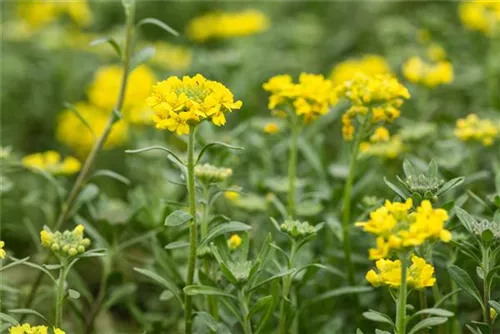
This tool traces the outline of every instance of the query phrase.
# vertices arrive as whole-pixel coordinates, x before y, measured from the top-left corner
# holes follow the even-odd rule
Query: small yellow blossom
[[[158,42],[154,44],[155,48],[155,53],[151,61],[153,64],[170,71],[176,71],[180,72],[185,71],[191,66],[192,60],[192,53],[190,49],[186,47],[178,45],[169,44],[164,42]]]
[[[239,235],[235,234],[233,234],[228,240],[227,242],[228,246],[231,250],[235,250],[236,249],[241,245],[242,241],[241,237]]]
[[[152,118],[155,124],[157,129],[168,130],[181,135],[190,133],[190,126],[197,124],[206,119],[210,119],[215,125],[220,126],[224,125],[226,121],[225,113],[230,112],[234,109],[240,109],[242,105],[242,101],[235,101],[233,95],[229,89],[219,82],[208,80],[199,73],[193,77],[185,76],[181,79],[176,76],[173,76],[156,84],[153,88],[152,94],[147,100],[147,104],[153,109],[155,113]]]
[[[488,36],[492,34],[495,29],[498,29],[498,25],[500,24],[500,1],[492,1],[476,0],[474,1],[465,1],[460,3],[459,8],[459,17],[462,22],[468,29],[478,31]]]
[[[188,23],[187,30],[187,36],[192,40],[199,42],[204,42],[213,39],[226,39],[234,37],[248,36],[265,31],[269,25],[269,20],[262,12],[251,9],[238,12],[216,12],[208,13],[193,19]]]
[[[500,126],[497,126],[493,121],[486,119],[481,119],[475,114],[469,114],[466,118],[457,120],[455,131],[455,136],[464,141],[477,141],[481,143],[485,146],[489,146],[493,144],[493,143],[500,133]]]
[[[264,90],[271,92],[268,107],[272,110],[280,110],[284,107],[288,106],[292,107],[297,115],[303,118],[305,122],[309,122],[329,112],[330,107],[335,104],[337,100],[332,81],[326,79],[321,75],[302,73],[299,77],[298,83],[293,83],[292,77],[288,75],[278,75],[271,78],[263,85]]]
[[[90,239],[83,237],[84,230],[84,226],[80,224],[71,231],[67,230],[62,233],[58,231],[54,232],[50,232],[45,230],[40,231],[40,235],[41,243],[43,247],[50,249],[54,252],[63,256],[69,256],[69,257],[77,255],[79,253],[84,253],[86,249],[91,243]]]
[[[391,288],[398,288],[401,284],[401,261],[397,260],[393,261],[385,259],[379,259],[376,263],[378,273],[373,270],[370,270],[365,277],[369,283],[377,287],[385,284]],[[418,289],[422,289],[426,287],[432,287],[435,283],[436,279],[433,277],[434,269],[431,265],[426,263],[425,260],[416,256],[412,256],[412,265],[408,268],[407,277],[407,283],[410,288]]]
[[[6,251],[3,249],[5,245],[5,242],[0,240],[0,259],[4,259],[6,255]]]
[[[238,200],[240,197],[241,196],[239,192],[235,191],[231,191],[229,190],[224,192],[224,197],[229,200],[234,201]]]
[[[22,159],[22,162],[26,167],[38,169],[45,171],[52,174],[61,175],[70,175],[78,172],[81,168],[81,164],[79,160],[73,157],[69,156],[61,160],[61,155],[55,151],[48,151],[43,153],[35,153],[27,156]]]
[[[389,65],[384,57],[377,55],[368,54],[358,59],[350,59],[340,63],[333,68],[330,76],[335,86],[342,84],[347,81],[352,80],[357,73],[361,73],[368,76],[372,76],[380,74],[391,74],[392,72]]]
[[[95,138],[93,134],[71,110],[66,110],[59,115],[57,124],[56,135],[59,141],[75,151],[80,156],[84,156],[88,154],[95,142]],[[95,106],[85,102],[79,102],[74,104],[76,108],[92,129],[96,136],[100,136],[105,128],[110,116],[111,110],[103,110]],[[111,131],[104,145],[104,149],[110,149],[121,145],[125,143],[128,137],[128,127],[126,121],[120,120],[113,124]]]
[[[384,142],[389,140],[390,136],[388,129],[382,126],[380,127],[379,127],[375,130],[373,135],[370,137],[370,141],[373,142]]]
[[[445,61],[439,61],[435,63],[426,63],[419,57],[415,56],[410,58],[403,64],[402,71],[405,78],[410,82],[424,85],[431,88],[444,84],[447,84],[453,81],[454,76],[452,63]]]
[[[276,123],[270,122],[272,123],[267,123],[264,127],[264,132],[268,134],[275,134],[279,132],[279,128]]]
[[[9,330],[9,334],[48,334],[48,327],[46,326],[32,326],[29,324],[24,324],[16,326],[10,328]],[[56,334],[66,334],[64,333],[66,332],[61,329],[54,327],[53,328],[53,333]]]

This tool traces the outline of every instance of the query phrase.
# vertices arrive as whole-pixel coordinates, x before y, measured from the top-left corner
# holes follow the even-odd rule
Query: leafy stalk
[[[296,181],[297,159],[298,142],[299,130],[299,126],[294,121],[291,126],[292,130],[290,141],[289,161],[288,170],[288,202],[287,211],[289,218],[294,219],[296,214],[295,200],[296,192]]]
[[[408,258],[408,254],[403,254],[401,257],[401,283],[399,289],[399,295],[397,299],[396,327],[396,334],[406,334],[406,310],[407,288],[407,274]]]

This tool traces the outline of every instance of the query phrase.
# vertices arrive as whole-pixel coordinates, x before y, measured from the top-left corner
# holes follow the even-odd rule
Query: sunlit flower
[[[6,251],[3,249],[5,245],[5,242],[0,240],[0,259],[4,259],[6,255]]]
[[[500,23],[500,2],[494,1],[474,0],[476,1],[469,1],[461,2],[459,6],[459,16],[461,21],[468,29],[482,32],[486,35],[491,35],[496,28],[497,30]]]
[[[386,285],[392,288],[398,288],[401,284],[401,261],[397,260],[393,261],[385,259],[379,259],[376,263],[378,273],[373,270],[370,270],[365,277],[369,283],[377,287],[382,285]],[[407,275],[407,283],[410,288],[418,289],[422,289],[426,287],[432,287],[435,283],[436,279],[433,277],[434,271],[433,266],[425,262],[425,260],[416,256],[412,256],[412,265],[408,268]]]
[[[299,77],[298,83],[294,83],[291,76],[287,75],[278,75],[271,78],[262,87],[271,93],[268,106],[272,110],[280,110],[288,108],[292,108],[297,115],[303,118],[305,122],[311,121],[329,112],[330,107],[335,104],[337,100],[332,81],[326,79],[321,75],[302,73]]]
[[[32,326],[26,323],[21,325],[10,327],[9,332],[9,334],[49,334],[48,327],[43,325],[37,326]],[[66,334],[64,333],[66,332],[61,329],[54,327],[53,326],[51,333],[58,334]]]
[[[79,160],[73,157],[69,156],[63,159],[59,153],[55,151],[48,151],[43,153],[36,153],[25,156],[22,160],[23,165],[30,168],[40,169],[49,173],[54,174],[70,175],[78,172],[81,168],[81,164]]]
[[[265,125],[263,131],[268,134],[275,134],[279,132],[279,128],[276,123],[270,122]]]
[[[421,84],[431,88],[439,85],[451,83],[454,76],[453,71],[453,67],[449,61],[439,61],[435,63],[426,63],[419,57],[414,56],[408,59],[403,65],[402,72],[406,79],[411,82]]]
[[[377,55],[367,54],[360,58],[353,59],[349,59],[336,65],[333,69],[330,76],[335,86],[342,84],[347,81],[352,80],[357,73],[361,73],[370,76],[381,74],[390,74],[392,73],[389,65],[384,57]]]
[[[466,118],[457,120],[455,131],[455,135],[462,141],[477,141],[481,143],[486,146],[492,145],[495,140],[498,136],[500,132],[500,126],[497,126],[493,121],[486,119],[481,119],[475,114],[469,114]]]
[[[252,35],[265,31],[269,25],[269,20],[262,12],[255,10],[249,9],[238,12],[214,12],[202,15],[191,20],[188,24],[186,31],[189,38],[198,42],[204,42],[211,39],[224,39]]]
[[[170,44],[163,42],[158,42],[154,44],[155,49],[155,53],[151,61],[153,64],[170,71],[176,71],[180,72],[185,71],[191,66],[192,60],[192,53],[190,49],[184,46]]]
[[[168,131],[175,132],[179,135],[188,134],[190,131],[190,126],[197,124],[206,119],[211,120],[213,124],[220,126],[224,125],[226,121],[225,113],[230,112],[234,109],[240,109],[242,105],[242,101],[235,101],[233,95],[229,89],[219,82],[208,80],[199,73],[193,77],[185,76],[181,79],[176,76],[171,77],[156,84],[153,88],[152,95],[147,99],[147,103],[154,111],[153,120],[157,129],[170,130]]]
[[[241,245],[242,241],[241,237],[239,235],[235,234],[233,234],[227,241],[228,246],[231,250],[235,250],[236,249]]]
[[[81,156],[87,155],[90,151],[95,141],[94,135],[76,115],[72,110],[64,110],[58,117],[56,136],[59,141],[75,151]],[[103,110],[93,105],[83,102],[79,102],[74,105],[93,131],[96,136],[100,136],[106,128],[112,110]],[[121,145],[125,143],[128,137],[128,128],[126,122],[122,120],[118,120],[113,125],[110,133],[104,145],[104,149],[110,149]]]
[[[54,252],[63,256],[74,256],[80,253],[83,253],[90,244],[90,239],[84,238],[83,233],[84,233],[84,229],[83,225],[78,225],[71,231],[67,230],[62,233],[58,231],[54,232],[54,233],[43,229],[40,233],[40,237],[42,246],[48,249],[50,249]]]

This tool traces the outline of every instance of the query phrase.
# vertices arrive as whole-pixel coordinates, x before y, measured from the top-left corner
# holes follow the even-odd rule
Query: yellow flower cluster
[[[21,21],[27,25],[31,29],[39,29],[55,21],[64,15],[68,15],[73,22],[83,27],[88,26],[91,20],[91,13],[88,1],[84,0],[62,1],[53,1],[48,0],[44,1],[20,1],[17,10],[17,14]]]
[[[469,114],[466,118],[457,120],[455,132],[456,136],[463,141],[468,141],[472,140],[481,142],[484,146],[491,146],[500,132],[500,126],[496,125],[493,121],[486,119],[481,119],[475,114]]]
[[[404,148],[403,143],[400,137],[396,135],[391,137],[389,132],[386,128],[381,126],[376,129],[371,137],[369,141],[362,142],[360,145],[360,151],[362,155],[367,156],[372,156],[385,157],[390,159],[394,159],[401,154]]]
[[[349,59],[335,66],[332,71],[330,77],[335,86],[342,84],[347,81],[352,80],[357,73],[361,73],[370,76],[381,74],[390,74],[392,73],[389,65],[384,57],[378,55],[368,54],[360,58],[356,59]]]
[[[155,124],[157,129],[167,129],[180,135],[186,134],[190,133],[190,126],[197,124],[206,119],[210,119],[215,125],[220,126],[226,123],[225,113],[230,112],[234,109],[240,109],[242,105],[242,101],[235,101],[233,95],[230,90],[221,83],[204,78],[200,73],[192,77],[185,76],[181,79],[176,76],[173,76],[156,84],[153,88],[152,94],[147,100],[147,104],[153,109],[155,113],[152,118]]]
[[[153,112],[146,106],[145,101],[151,92],[151,88],[154,84],[156,80],[152,71],[145,65],[141,65],[133,70],[129,75],[124,102],[122,109],[123,115],[125,120],[134,124],[149,123]],[[122,80],[123,70],[120,66],[116,65],[101,67],[96,74],[94,80],[88,89],[88,96],[89,100],[92,104],[105,110],[111,110],[115,107],[119,94]]]
[[[59,114],[56,132],[57,139],[62,143],[71,148],[81,156],[87,155],[90,151],[95,142],[95,138],[93,134],[71,110],[66,110]],[[75,106],[86,121],[96,136],[100,136],[104,130],[108,121],[111,110],[104,110],[86,102],[77,102]],[[122,144],[127,140],[128,134],[128,126],[123,120],[119,120],[114,124],[110,133],[104,145],[105,149],[113,148]]]
[[[31,168],[39,169],[55,175],[61,174],[64,175],[70,175],[78,172],[81,168],[81,164],[79,160],[73,157],[69,156],[63,159],[59,153],[53,150],[42,153],[37,153],[31,154],[23,158],[22,162],[24,166]]]
[[[163,42],[155,43],[155,53],[151,61],[153,64],[170,71],[186,71],[190,66],[192,62],[192,53],[190,49],[186,47],[170,44]]]
[[[54,233],[43,230],[40,233],[40,237],[42,246],[46,248],[50,249],[54,252],[62,255],[63,256],[74,256],[80,253],[85,252],[85,249],[91,244],[90,239],[83,237],[84,226],[80,224],[75,227],[72,231],[67,230],[62,233],[58,231],[54,232]]]
[[[492,1],[476,0],[474,1],[470,1],[462,2],[459,7],[459,16],[461,21],[468,29],[482,32],[486,35],[491,35],[495,29],[499,29],[500,21],[500,1]]]
[[[0,259],[4,259],[6,255],[6,251],[3,249],[5,245],[5,242],[0,240]]]
[[[346,140],[352,140],[355,129],[353,122],[358,116],[363,116],[370,117],[372,123],[376,123],[384,121],[392,121],[400,116],[400,112],[399,108],[403,103],[404,99],[408,99],[410,95],[407,89],[394,77],[390,75],[382,75],[368,76],[361,73],[357,73],[352,80],[347,81],[340,85],[335,89],[338,97],[348,99],[352,104],[342,117],[343,130],[343,135]]]
[[[452,64],[448,61],[443,60],[433,63],[428,63],[419,57],[415,56],[408,59],[402,66],[402,72],[405,78],[411,82],[424,85],[431,88],[444,84],[447,84],[453,81],[454,75]],[[434,55],[432,56],[436,57],[439,55]]]
[[[422,245],[427,240],[440,240],[444,242],[449,242],[452,237],[451,232],[445,229],[444,225],[448,218],[448,214],[446,210],[440,209],[433,209],[430,201],[426,200],[422,201],[421,205],[414,211],[410,212],[413,206],[411,197],[404,203],[386,201],[383,206],[370,213],[370,219],[365,222],[357,222],[355,226],[362,227],[367,232],[377,236],[376,247],[369,250],[369,255],[370,259],[374,260],[386,258],[391,251],[414,247]]]
[[[241,237],[239,235],[235,234],[233,234],[227,241],[228,246],[231,250],[235,250],[236,249],[241,245],[242,241]]]
[[[191,39],[198,42],[204,42],[211,39],[226,39],[234,37],[248,36],[265,31],[269,25],[269,20],[262,12],[251,9],[238,12],[213,12],[194,18],[188,23],[187,30],[187,36]]]
[[[32,326],[29,324],[24,324],[16,326],[10,328],[9,330],[9,334],[48,334],[48,327],[46,326]],[[59,334],[65,334],[65,331],[55,327],[53,327],[53,331],[50,333]]]
[[[391,288],[398,288],[401,284],[401,261],[397,260],[393,261],[385,259],[381,259],[376,262],[376,266],[378,270],[378,273],[371,269],[366,275],[367,281],[376,287],[383,285],[387,285]],[[434,272],[434,268],[423,259],[416,256],[412,256],[412,265],[408,268],[407,283],[410,288],[418,289],[422,289],[426,287],[431,287],[434,285],[436,280],[433,276]]]
[[[322,115],[328,113],[330,107],[336,103],[337,99],[332,81],[325,78],[321,75],[302,73],[299,77],[298,83],[294,83],[290,75],[278,75],[271,78],[263,84],[263,88],[271,93],[268,105],[269,109],[273,110],[279,107],[284,108],[288,105],[292,105],[297,116],[302,116],[305,122],[309,122]]]

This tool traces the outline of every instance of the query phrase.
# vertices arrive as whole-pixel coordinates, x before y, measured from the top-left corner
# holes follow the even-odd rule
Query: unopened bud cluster
[[[67,230],[62,233],[58,231],[54,232],[50,232],[45,230],[40,231],[41,242],[43,247],[50,249],[54,252],[63,256],[70,257],[84,252],[91,242],[89,238],[83,238],[84,226],[80,224],[71,231]]]
[[[424,175],[425,174],[421,174],[415,177],[410,175],[406,178],[405,182],[407,186],[411,192],[415,192],[423,194],[428,191],[432,193],[436,192],[441,186],[444,182],[443,180],[436,177],[432,177]]]
[[[480,236],[482,233],[488,230],[492,232],[495,239],[500,239],[500,223],[494,221],[482,220],[482,221],[474,223],[472,227],[474,233]]]
[[[195,174],[198,179],[202,181],[209,182],[220,182],[224,181],[232,175],[232,170],[229,168],[221,168],[208,164],[203,164],[195,167]]]
[[[311,225],[307,222],[303,222],[291,220],[287,220],[280,225],[280,230],[290,235],[292,238],[297,239],[306,237],[312,235],[316,233],[315,227]]]

